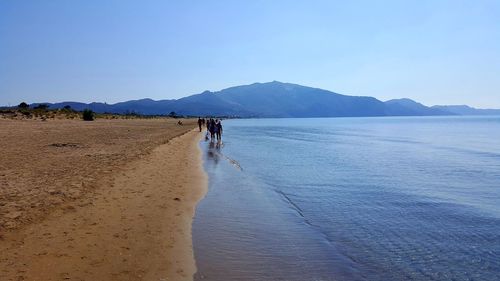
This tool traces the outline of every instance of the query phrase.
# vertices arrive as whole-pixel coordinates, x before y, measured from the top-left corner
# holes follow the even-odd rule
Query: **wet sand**
[[[206,176],[203,171],[198,143],[200,134],[194,130],[194,121],[184,121],[185,126],[177,126],[172,120],[121,120],[89,122],[73,121],[53,121],[36,124],[32,121],[2,121],[0,125],[1,138],[5,144],[2,148],[0,214],[2,218],[0,232],[0,280],[191,280],[195,269],[191,238],[191,224],[196,204],[206,192]],[[23,166],[15,161],[23,162],[22,155],[26,156]],[[18,146],[12,138],[18,138]]]

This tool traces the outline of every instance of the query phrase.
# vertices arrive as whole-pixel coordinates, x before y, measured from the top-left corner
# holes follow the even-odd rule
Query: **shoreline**
[[[7,280],[191,280],[196,270],[192,242],[192,223],[197,203],[202,199],[208,188],[207,176],[203,169],[202,154],[199,146],[200,134],[195,128],[180,136],[176,136],[157,146],[148,155],[143,155],[112,174],[109,183],[103,178],[104,186],[95,189],[88,200],[76,201],[75,204],[58,208],[41,221],[29,224],[18,230],[5,233],[0,240],[0,250],[2,254],[0,261],[0,279]]]

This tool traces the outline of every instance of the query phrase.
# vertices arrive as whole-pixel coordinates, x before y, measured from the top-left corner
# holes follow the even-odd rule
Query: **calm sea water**
[[[478,280],[500,280],[500,117],[426,117],[394,118],[261,119],[224,121],[224,146],[216,147],[202,141],[206,171],[210,179],[208,195],[199,203],[193,226],[194,251],[198,269],[195,280]]]

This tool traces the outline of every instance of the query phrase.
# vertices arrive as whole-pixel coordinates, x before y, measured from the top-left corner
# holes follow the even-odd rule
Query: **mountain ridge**
[[[431,107],[443,110],[454,113],[458,115],[500,115],[500,109],[480,109],[468,106],[469,105],[435,105]]]
[[[148,115],[166,115],[172,112],[180,115],[197,116],[267,117],[359,117],[392,116],[419,116],[500,114],[500,110],[483,110],[465,106],[427,106],[407,98],[389,100],[384,102],[369,96],[355,96],[345,95],[323,89],[305,86],[297,84],[274,81],[262,83],[256,83],[231,87],[214,92],[206,90],[201,93],[177,99],[154,100],[149,98],[125,101],[112,104],[95,102],[91,103],[69,102],[47,103],[51,109],[62,108],[69,105],[76,110],[82,110],[87,108],[99,113],[134,113]]]

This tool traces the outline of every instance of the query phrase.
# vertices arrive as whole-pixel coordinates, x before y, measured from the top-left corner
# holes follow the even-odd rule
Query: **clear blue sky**
[[[412,98],[427,105],[442,104],[466,104],[483,108],[500,108],[500,1],[420,0],[370,1],[207,1],[131,1],[1,0],[0,5],[0,105],[17,104],[21,102],[89,101],[114,102],[147,97],[155,99],[177,98],[209,90],[216,91],[230,86],[275,80],[322,88],[344,94],[373,96],[382,100],[404,97]]]

